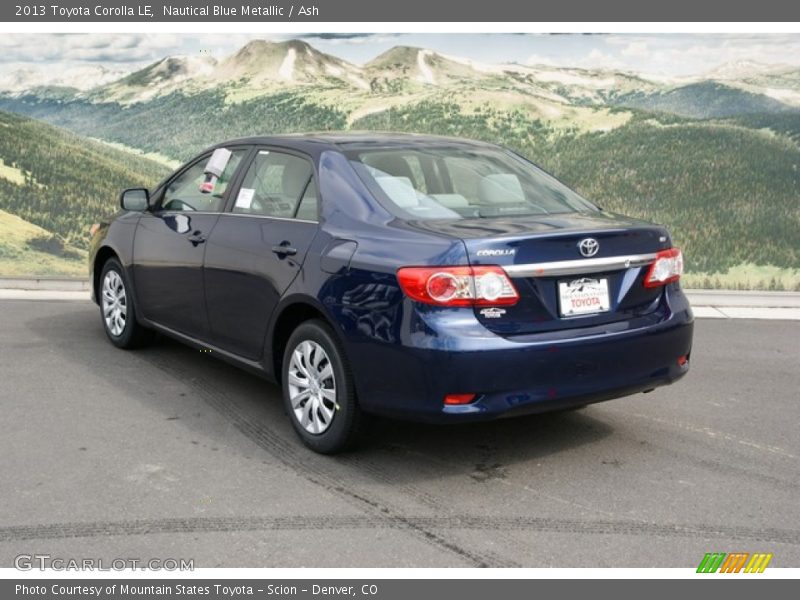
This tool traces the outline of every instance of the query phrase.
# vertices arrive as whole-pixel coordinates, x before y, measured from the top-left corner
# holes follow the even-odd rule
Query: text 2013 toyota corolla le
[[[370,414],[440,422],[468,421],[578,406],[644,391],[676,381],[688,371],[694,318],[680,285],[682,257],[665,228],[599,209],[525,159],[500,147],[461,139],[395,134],[323,134],[238,139],[207,149],[152,190],[130,189],[121,194],[122,211],[95,231],[90,258],[95,294],[107,335],[117,347],[134,347],[156,330],[281,383],[288,416],[302,440],[317,452],[334,453],[354,443]]]

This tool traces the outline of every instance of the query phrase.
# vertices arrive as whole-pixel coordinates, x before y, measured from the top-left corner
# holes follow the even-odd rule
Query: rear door
[[[318,228],[317,187],[314,166],[308,157],[282,149],[261,147],[255,152],[239,185],[228,202],[229,206],[216,225],[207,245],[204,270],[211,337],[214,344],[246,358],[257,359],[261,357],[269,320],[280,298],[300,272],[304,259]]]
[[[209,193],[199,189],[205,178],[204,170],[210,154],[200,157],[175,174],[154,197],[155,208],[141,217],[135,234],[133,251],[134,281],[140,308],[147,319],[184,334],[204,340],[208,335],[202,268],[206,243],[218,220],[227,198],[227,188],[246,153],[245,148],[234,148],[224,172]]]

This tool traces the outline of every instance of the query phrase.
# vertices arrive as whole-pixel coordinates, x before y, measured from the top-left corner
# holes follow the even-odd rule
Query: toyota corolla
[[[575,407],[649,390],[676,381],[689,370],[694,316],[679,283],[684,263],[666,228],[600,209],[524,158],[494,145],[459,139],[395,134],[325,134],[250,138],[226,142],[202,152],[152,190],[134,188],[121,193],[121,211],[94,231],[90,255],[93,289],[107,337],[119,348],[133,348],[158,331],[281,384],[287,414],[302,440],[317,452],[334,453],[355,443],[372,414],[436,422],[461,422]]]

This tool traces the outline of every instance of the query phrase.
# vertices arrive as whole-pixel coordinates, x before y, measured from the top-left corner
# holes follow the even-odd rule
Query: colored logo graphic
[[[701,561],[696,571],[698,573],[763,573],[773,557],[773,553],[732,553],[728,554],[724,553],[706,553],[704,557]]]

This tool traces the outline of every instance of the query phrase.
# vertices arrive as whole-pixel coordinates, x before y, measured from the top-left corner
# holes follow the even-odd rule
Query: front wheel
[[[101,274],[98,292],[104,329],[109,339],[115,346],[127,349],[137,347],[146,342],[150,336],[150,331],[143,328],[138,322],[136,318],[132,294],[123,269],[118,260],[111,258],[104,264]]]
[[[333,454],[353,446],[358,440],[365,427],[365,416],[360,410],[355,393],[352,376],[344,353],[329,326],[322,321],[312,320],[301,324],[291,335],[284,353],[282,371],[283,395],[286,409],[293,426],[304,443],[314,451],[325,454]]]

